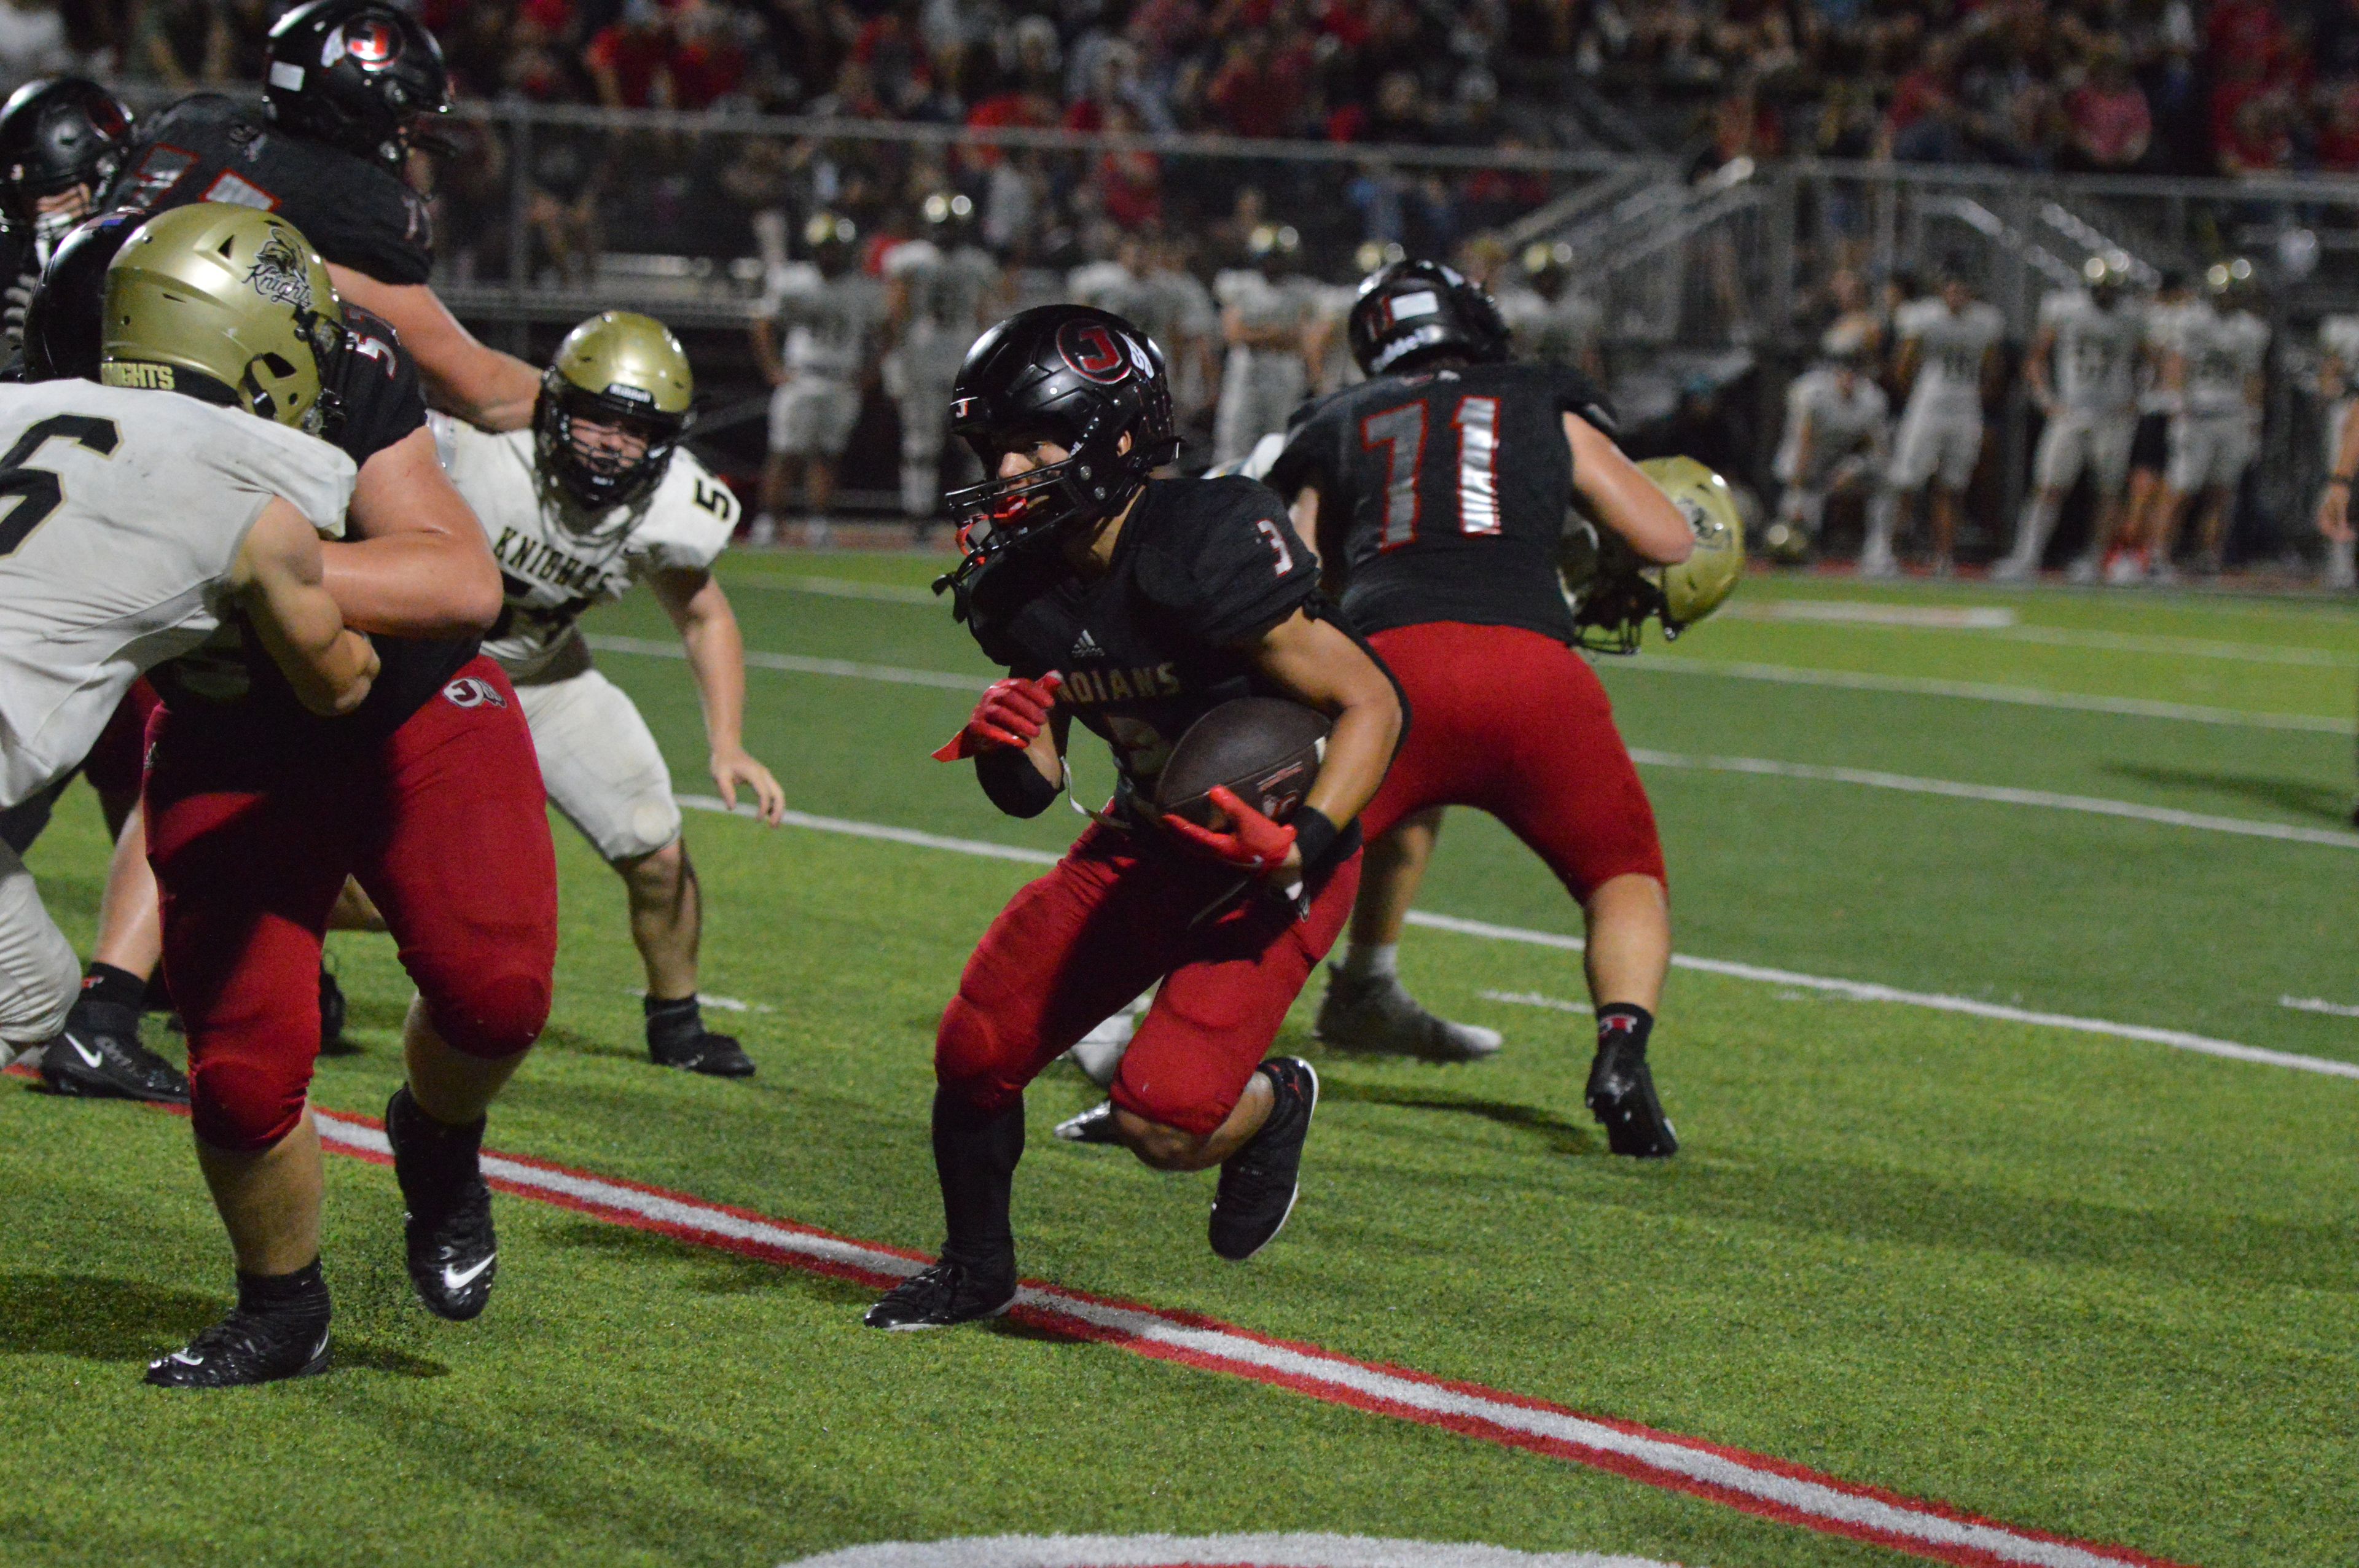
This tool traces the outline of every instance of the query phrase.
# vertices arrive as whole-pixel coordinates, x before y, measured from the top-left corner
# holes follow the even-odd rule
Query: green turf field
[[[1029,1275],[1738,1447],[2026,1527],[2218,1568],[2359,1561],[2359,1080],[2020,1021],[2014,1008],[2353,1065],[2359,1044],[2359,836],[2348,832],[2359,626],[2320,601],[1899,587],[1754,578],[1729,616],[1605,675],[1664,825],[1682,953],[1984,1005],[1984,1015],[1702,970],[1675,972],[1654,1059],[1686,1148],[1658,1169],[1610,1160],[1578,1101],[1588,1022],[1535,999],[1582,1000],[1577,956],[1528,943],[1415,930],[1404,974],[1437,1008],[1507,1032],[1506,1054],[1474,1068],[1373,1064],[1322,1055],[1299,1009],[1284,1044],[1319,1060],[1328,1090],[1287,1237],[1245,1268],[1219,1264],[1201,1241],[1212,1177],[1169,1178],[1047,1134],[1093,1094],[1064,1067],[1037,1086],[1016,1220]],[[0,1509],[0,1563],[776,1563],[852,1543],[1007,1532],[1323,1530],[1760,1568],[1908,1559],[1549,1458],[1020,1328],[890,1337],[858,1327],[865,1290],[505,1197],[500,1292],[476,1325],[439,1324],[408,1299],[390,1173],[332,1160],[327,1245],[342,1368],[323,1380],[209,1397],[158,1396],[136,1373],[226,1304],[227,1260],[177,1119],[125,1105],[61,1103],[0,1084],[0,1432],[19,1461]],[[494,1146],[906,1249],[939,1239],[926,1130],[932,1024],[973,940],[1028,868],[949,850],[690,814],[709,909],[705,982],[762,1068],[750,1084],[692,1079],[646,1066],[619,887],[560,823],[564,936],[552,1028],[492,1120]],[[959,770],[926,761],[972,698],[908,673],[987,677],[963,633],[918,594],[934,565],[912,556],[777,555],[732,560],[725,575],[756,655],[748,738],[804,814],[1039,849],[1060,848],[1079,818],[1001,819]],[[1573,935],[1578,914],[1540,867],[1488,821],[1454,816],[1421,903],[1436,914]],[[689,673],[657,606],[636,601],[594,618],[602,666],[642,701],[686,794],[710,793]],[[336,941],[360,1051],[321,1064],[321,1107],[375,1115],[396,1081],[404,982],[382,938]],[[71,935],[87,939],[103,863],[95,805],[77,790],[31,861]],[[1110,781],[1102,750],[1075,747],[1085,788]]]

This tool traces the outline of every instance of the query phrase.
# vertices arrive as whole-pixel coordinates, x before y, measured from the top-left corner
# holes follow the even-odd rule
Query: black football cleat
[[[179,1105],[188,1104],[190,1090],[184,1074],[139,1042],[139,1014],[130,1007],[82,999],[74,1002],[62,1033],[48,1043],[42,1053],[40,1071],[44,1085],[54,1094],[83,1098],[116,1098]]]
[[[750,1077],[756,1073],[756,1065],[734,1036],[709,1031],[701,1031],[679,1039],[660,1042],[649,1040],[649,1058],[657,1065],[702,1075],[728,1078]]]
[[[488,1188],[480,1173],[481,1120],[463,1130],[437,1125],[419,1108],[405,1085],[389,1100],[385,1119],[397,1176],[408,1209],[405,1229],[408,1270],[419,1298],[430,1312],[449,1321],[467,1321],[480,1314],[488,1303],[496,1271],[496,1248]]]
[[[1616,1038],[1600,1045],[1588,1079],[1585,1098],[1588,1107],[1605,1130],[1612,1153],[1638,1158],[1664,1158],[1675,1153],[1679,1146],[1675,1131],[1659,1101],[1642,1045]]]
[[[325,1321],[307,1316],[292,1319],[240,1310],[234,1310],[221,1322],[200,1332],[186,1347],[150,1362],[143,1380],[150,1386],[177,1389],[214,1389],[236,1387],[318,1375],[330,1369],[330,1335]]]
[[[1298,1197],[1300,1157],[1319,1097],[1319,1078],[1310,1065],[1298,1058],[1279,1057],[1264,1062],[1257,1070],[1269,1077],[1277,1097],[1274,1108],[1261,1129],[1222,1164],[1208,1230],[1212,1250],[1226,1260],[1241,1262],[1256,1255],[1282,1231]]]
[[[323,967],[320,973],[321,1051],[322,1054],[349,1054],[356,1049],[344,1042],[343,1033],[349,1016],[348,1001],[334,974]]]
[[[945,1260],[903,1281],[870,1307],[862,1319],[866,1326],[892,1331],[914,1331],[944,1327],[996,1317],[1007,1312],[1019,1293],[1012,1261],[1006,1268],[985,1271]]]
[[[1122,1141],[1115,1129],[1113,1104],[1109,1098],[1056,1125],[1053,1134],[1060,1140],[1085,1144],[1117,1145]]]

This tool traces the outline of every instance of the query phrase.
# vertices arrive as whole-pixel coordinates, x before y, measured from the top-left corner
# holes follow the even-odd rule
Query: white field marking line
[[[783,578],[747,573],[732,575],[724,582],[725,589],[751,588],[766,591],[797,592],[821,596],[929,606],[946,603],[946,599],[926,589],[822,577],[804,576]]]
[[[2318,998],[2302,999],[2286,995],[2279,998],[2279,1005],[2287,1009],[2344,1018],[2359,1018],[2359,1005],[2341,1004]]]
[[[1737,619],[1835,624],[1889,630],[1964,632],[1992,634],[2001,641],[2101,651],[2314,668],[2359,670],[2359,651],[2345,654],[2329,649],[2203,638],[2020,624],[2013,610],[2001,607],[1912,606],[1873,601],[1794,600],[1760,601],[1729,606]]]
[[[1532,1007],[1579,1014],[1593,1014],[1593,1008],[1589,1004],[1556,998],[1532,991],[1512,992],[1495,989],[1483,989],[1476,993],[1480,998],[1502,1003]]]
[[[1930,696],[2072,711],[2347,736],[2352,727],[2349,719],[2301,714],[2273,714],[2145,699],[2057,693],[2038,688],[1745,663],[1641,655],[1634,659],[1600,659],[1601,673],[1625,671],[1715,676],[1789,685],[1906,695]]]
[[[2079,812],[2193,829],[2359,850],[2359,832],[2343,828],[2321,828],[2203,814],[2104,798],[2010,786],[1983,785],[1868,770],[1787,762],[1745,757],[1694,756],[1631,747],[1630,756],[1642,764],[1855,784],[1874,788],[2024,806]]]
[[[1254,1568],[1677,1568],[1653,1560],[1588,1553],[1535,1553],[1475,1543],[1441,1543],[1319,1533],[1259,1533],[1187,1537],[1165,1534],[1007,1536],[866,1544],[798,1560],[783,1568],[1158,1568],[1184,1564],[1250,1565]]]
[[[2014,626],[2017,613],[2009,608],[1911,605],[1873,601],[1806,600],[1767,600],[1738,602],[1728,607],[1737,619],[1849,624],[1904,629],[1989,631]]]
[[[1675,953],[1672,967],[1728,978],[1838,995],[1855,1000],[1896,1003],[2004,1022],[2150,1044],[2220,1058],[2359,1081],[2359,1064],[2260,1048],[2187,1032],[2056,1013],[1963,998]],[[789,811],[787,823],[818,830],[1030,864],[1051,865],[1060,858],[1056,853]],[[1414,910],[1407,915],[1408,924],[1475,937],[1578,953],[1586,946],[1579,937]],[[677,795],[682,807],[755,817],[749,804],[731,808],[712,795]]]
[[[1101,1301],[1051,1286],[1029,1283],[1019,1290],[1016,1304],[1035,1315],[1150,1357],[1293,1389],[1311,1397],[1547,1453],[1667,1489],[1709,1498],[1745,1512],[1947,1561],[2028,1565],[2032,1568],[2119,1568],[2158,1561],[2136,1552],[2064,1541],[1987,1520],[1959,1518],[1939,1504],[1867,1491],[1776,1459],[1530,1402],[1516,1396],[1364,1364],[1315,1346],[1270,1342],[1236,1328],[1145,1307]],[[481,1160],[486,1178],[566,1206],[617,1216],[692,1242],[761,1249],[834,1271],[889,1279],[906,1278],[927,1264],[896,1251],[719,1207],[685,1195],[670,1194],[486,1152]],[[345,1152],[385,1159],[390,1147],[382,1130],[325,1112],[314,1112],[322,1141]]]
[[[1636,660],[1598,660],[1600,670],[1716,676],[1796,685],[1908,695],[1934,696],[2121,716],[2344,735],[2352,729],[2348,721],[2309,715],[2271,714],[2148,700],[2061,694],[2039,689],[1761,665],[1639,655]],[[788,673],[823,675],[965,691],[980,691],[989,683],[984,676],[749,651],[745,656],[747,666]],[[686,652],[677,643],[594,633],[585,639],[597,651],[684,660]]]
[[[984,676],[870,664],[843,660],[747,651],[744,656],[746,666],[786,673],[838,676],[967,692],[980,691],[989,684]],[[585,638],[594,651],[684,660],[686,650],[677,642],[600,634]]]

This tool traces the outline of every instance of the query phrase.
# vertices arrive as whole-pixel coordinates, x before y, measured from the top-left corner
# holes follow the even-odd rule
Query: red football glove
[[[1219,860],[1254,873],[1266,872],[1283,864],[1295,846],[1297,835],[1295,827],[1274,821],[1247,805],[1225,786],[1213,786],[1209,797],[1231,820],[1227,831],[1211,830],[1176,815],[1166,814],[1161,819],[1163,826],[1187,843]]]
[[[1065,677],[1053,671],[1036,681],[1018,677],[1003,678],[987,688],[966,726],[949,742],[932,753],[933,759],[951,762],[995,750],[1024,748],[1040,733]]]

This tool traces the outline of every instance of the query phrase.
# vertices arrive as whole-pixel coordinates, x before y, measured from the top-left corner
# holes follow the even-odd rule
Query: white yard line
[[[962,691],[980,691],[990,683],[984,676],[833,659],[748,651],[745,655],[746,666],[785,673],[825,676]],[[602,634],[585,638],[592,650],[685,661],[686,651],[679,642]]]
[[[1985,639],[2096,651],[2359,672],[2359,648],[2344,653],[2328,649],[2227,640],[2021,624],[2015,611],[2006,607],[1914,605],[1882,601],[1766,599],[1732,604],[1721,614],[1742,620],[1839,625],[1877,630],[1968,633]]]
[[[1856,1000],[1894,1003],[2036,1027],[2049,1028],[2160,1045],[2212,1057],[2359,1080],[2359,1064],[2266,1049],[2185,1032],[2026,1009],[1966,998],[1904,989],[1875,983],[1810,975],[1726,960],[1675,953],[1673,967],[1727,978],[1823,992]],[[1030,864],[1053,864],[1060,857],[1052,852],[800,813],[789,813],[788,822],[806,828]],[[1478,938],[1579,953],[1586,945],[1575,936],[1412,910],[1408,924]],[[732,813],[716,796],[684,795],[678,797],[681,806],[707,812]],[[753,816],[753,807],[740,805],[732,814]]]
[[[2008,786],[1977,784],[1874,771],[1740,757],[1697,756],[1631,747],[1631,756],[1641,764],[1680,769],[1695,769],[1858,785],[1886,790],[2104,816],[2190,829],[2359,850],[2359,833],[2348,828],[2321,828],[2191,812],[2104,798]]]
[[[886,1542],[855,1546],[798,1560],[783,1568],[1166,1568],[1185,1564],[1217,1564],[1245,1568],[1676,1568],[1653,1560],[1588,1553],[1534,1553],[1474,1543],[1440,1543],[1318,1533],[1258,1533],[1190,1537],[1165,1534],[966,1537],[920,1542]]]
[[[2279,1005],[2287,1009],[2343,1018],[2359,1018],[2359,1005],[2335,1003],[2321,998],[2298,998],[2286,995],[2279,998]]]
[[[932,606],[948,602],[927,589],[823,577],[776,577],[743,572],[732,574],[724,579],[724,587],[732,591],[744,588],[897,603]]]
[[[1596,1418],[1519,1395],[1366,1362],[1306,1344],[1279,1342],[1194,1314],[1104,1300],[1039,1282],[1027,1282],[1018,1292],[1016,1312],[1054,1329],[1202,1371],[1257,1380],[1327,1402],[1439,1428],[1503,1446],[1526,1449],[1824,1534],[1869,1541],[1935,1561],[2045,1568],[2124,1568],[2158,1563],[2144,1554],[1959,1514],[1943,1504],[1867,1488],[1780,1459],[1621,1421]],[[672,1193],[485,1150],[483,1173],[497,1187],[625,1226],[795,1267],[878,1282],[907,1278],[924,1264],[908,1253]],[[390,1151],[382,1129],[357,1119],[314,1112],[323,1142],[342,1152],[383,1162]]]

